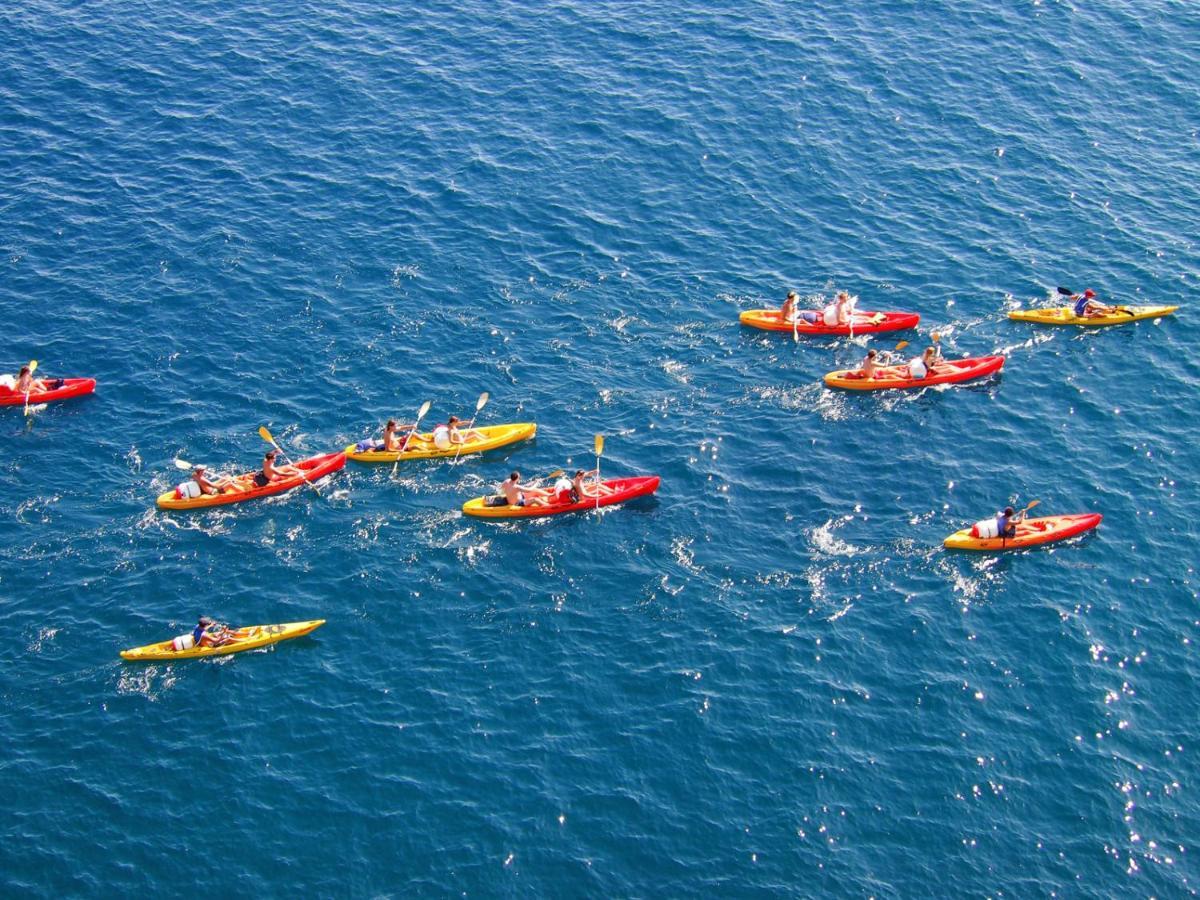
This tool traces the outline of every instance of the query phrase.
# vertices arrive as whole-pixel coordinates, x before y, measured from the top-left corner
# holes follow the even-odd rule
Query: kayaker
[[[462,419],[452,414],[445,423],[437,425],[434,429],[432,435],[433,444],[439,449],[446,450],[453,446],[465,444],[468,439],[483,437],[473,429],[468,429],[465,434],[459,430],[458,426],[462,424]]]
[[[886,351],[882,353],[871,347],[868,351],[858,372],[853,374],[856,377],[867,378],[873,378],[878,377],[878,370],[891,364],[891,353]]]
[[[45,379],[34,379],[29,365],[25,365],[21,367],[16,379],[14,388],[15,392],[22,394],[43,392],[48,388]]]
[[[254,483],[255,487],[264,487],[272,482],[304,474],[301,470],[294,465],[286,464],[278,467],[274,465],[277,454],[276,449],[272,448],[264,456],[262,470],[254,475]]]
[[[1027,511],[1023,510],[1017,513],[1012,506],[1008,506],[1001,512],[997,512],[996,519],[997,532],[999,536],[1008,538],[1015,537],[1017,532],[1017,525],[1025,519]]]
[[[1095,299],[1096,295],[1095,291],[1089,288],[1079,295],[1074,295],[1074,314],[1081,318],[1089,318],[1115,314],[1118,310],[1117,306],[1104,305]]]
[[[910,378],[919,380],[924,379],[934,372],[941,358],[936,346],[929,346],[923,353],[921,357],[914,358],[909,362],[908,369]]]
[[[593,498],[606,495],[610,492],[606,486],[596,481],[588,484],[585,479],[598,477],[598,469],[586,471],[577,468],[572,482],[573,494],[577,500],[589,497]]]
[[[780,320],[786,323],[790,323],[795,320],[797,313],[796,307],[799,299],[797,291],[789,291],[779,311]]]
[[[196,465],[191,478],[199,487],[202,493],[212,495],[218,494],[233,485],[233,479],[228,476],[220,476],[210,481],[206,476],[206,470],[203,465]]]
[[[508,478],[501,485],[501,489],[509,505],[521,507],[528,506],[544,506],[549,502],[550,492],[530,484],[528,485],[520,483],[520,475],[519,471],[513,471]]]
[[[398,426],[394,419],[389,419],[385,424],[380,449],[385,451],[394,452],[402,450],[405,443],[405,437],[400,435],[396,434]]]
[[[234,640],[231,631],[226,625],[206,616],[201,616],[192,633],[194,646],[201,647],[210,647],[223,646],[230,643]]]

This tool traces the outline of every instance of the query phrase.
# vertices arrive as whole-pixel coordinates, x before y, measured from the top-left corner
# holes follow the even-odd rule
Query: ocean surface
[[[0,371],[37,358],[40,374],[96,376],[98,392],[31,416],[0,408],[0,894],[53,897],[212,894],[223,896],[1182,896],[1200,880],[1200,768],[1197,764],[1198,322],[1200,171],[1200,8],[1191,3],[617,2],[375,4],[71,3],[30,0],[0,9]],[[179,481],[175,457],[231,471],[257,466],[266,424],[292,458],[337,449],[432,400],[431,422],[470,412],[482,390],[492,396],[479,422],[537,421],[537,440],[480,457],[373,468],[350,464],[320,488],[192,515],[156,511],[153,498]],[[660,474],[658,496],[605,512],[510,525],[464,520],[458,507],[508,474],[590,464],[593,434],[604,433],[606,475]],[[974,385],[882,396],[827,392],[820,376],[904,337],[918,349],[936,329],[948,356],[1007,354],[1003,375]],[[846,288],[867,308],[919,311],[920,333],[801,341],[739,327],[739,310],[778,304],[789,288],[815,300]],[[1048,549],[996,557],[949,553],[941,539],[1002,506],[1036,500],[1043,514],[1100,510],[1097,532]],[[239,624],[328,619],[311,637],[214,661],[125,664],[117,651],[186,632],[202,613]],[[1180,304],[1176,317],[1087,333],[1008,322],[1007,310],[1050,301],[1058,284],[1126,302]]]

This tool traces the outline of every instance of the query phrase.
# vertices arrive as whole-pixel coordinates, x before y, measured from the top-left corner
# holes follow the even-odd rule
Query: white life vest
[[[15,390],[16,386],[16,378],[12,375],[8,373],[0,374],[0,387],[6,388],[10,390]]]
[[[972,526],[971,533],[973,537],[984,539],[996,538],[1000,536],[999,532],[998,523],[995,516],[987,519],[977,522]]]
[[[910,361],[908,368],[909,368],[910,377],[914,379],[924,379],[927,375],[927,369],[922,357],[916,357]]]
[[[193,635],[189,633],[174,638],[172,641],[172,649],[177,652],[194,648],[195,642]]]
[[[175,492],[178,499],[192,499],[200,497],[202,493],[200,485],[194,479],[190,479],[177,485]]]
[[[836,326],[838,323],[838,308],[836,303],[831,303],[824,308],[822,315],[823,321],[826,326]]]
[[[452,445],[450,430],[448,425],[440,424],[433,430],[433,442],[438,449],[445,450],[449,449]]]

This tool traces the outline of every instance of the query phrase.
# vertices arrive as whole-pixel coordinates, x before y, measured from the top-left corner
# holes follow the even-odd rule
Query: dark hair
[[[577,469],[575,473],[575,477],[581,476],[584,474],[584,470],[580,469]]]
[[[394,419],[389,419],[384,427],[390,427],[395,428],[397,423]]]
[[[277,451],[273,449],[270,449],[265,452],[264,459],[268,459],[273,458],[277,455]]]
[[[876,349],[872,348],[868,350],[867,355],[868,358],[874,358],[878,355]]]
[[[1007,506],[1004,510],[1004,515],[1009,516],[1014,515],[1015,511],[1012,506]]]
[[[31,370],[28,365],[23,365],[20,370],[19,375],[29,374]]]
[[[518,471],[514,471],[509,475],[509,480],[514,481],[519,480],[520,475]]]
[[[206,627],[215,624],[214,620],[207,616],[201,616],[198,620],[198,624]]]
[[[451,415],[448,420],[448,424],[457,423],[461,421],[456,415]]]

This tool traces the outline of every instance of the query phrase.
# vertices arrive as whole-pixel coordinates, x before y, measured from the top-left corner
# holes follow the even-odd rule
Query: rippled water
[[[953,4],[458,4],[392,11],[353,1],[313,7],[31,3],[0,10],[0,295],[6,368],[36,357],[45,373],[97,376],[98,394],[35,415],[0,409],[0,796],[0,884],[6,894],[107,895],[213,887],[230,894],[768,895],[1176,895],[1194,890],[1196,634],[1196,323],[1199,16],[1190,5]],[[196,515],[160,514],[152,499],[178,479],[171,458],[253,467],[266,423],[294,456],[336,448],[432,398],[435,417],[469,410],[481,390],[492,394],[483,422],[537,420],[537,440],[480,458],[375,469],[349,465],[322,489]],[[1008,354],[1004,375],[977,385],[887,396],[830,394],[819,376],[893,340],[792,340],[738,328],[739,310],[778,302],[789,287],[815,297],[846,287],[868,307],[917,310],[951,355]],[[457,506],[517,466],[528,475],[588,460],[594,432],[607,434],[606,473],[662,475],[658,497],[600,515],[503,526],[463,520]],[[994,558],[946,554],[940,539],[1001,505],[1038,498],[1045,512],[1103,511],[1098,532],[1052,549]],[[203,612],[246,623],[328,618],[312,637],[220,660],[150,666],[121,663],[116,651],[182,632]],[[1047,300],[1058,283],[1133,302],[1181,303],[1176,317],[1087,334],[1007,322],[1006,310]]]

